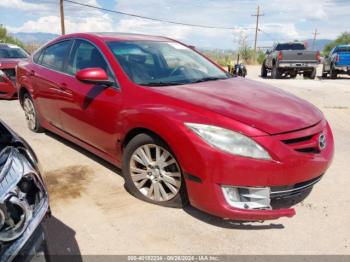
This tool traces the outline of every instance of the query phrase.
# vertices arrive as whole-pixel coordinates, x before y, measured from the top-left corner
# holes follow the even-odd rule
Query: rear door
[[[70,50],[72,44],[72,40],[66,40],[53,44],[47,47],[42,51],[40,56],[30,69],[30,77],[34,87],[35,102],[41,116],[51,124],[58,128],[62,128],[59,111],[58,112],[59,105],[65,97],[65,91],[60,84],[65,77],[63,70],[66,57]]]
[[[71,77],[67,77],[64,83],[68,95],[60,105],[62,124],[65,131],[80,140],[106,153],[115,154],[115,141],[117,141],[116,135],[118,132],[118,127],[117,122],[122,101],[121,97],[121,93],[117,85],[111,87],[107,87],[103,85],[96,85],[84,83],[76,79],[74,75],[79,71],[86,68],[101,68],[106,71],[109,76],[110,80],[116,81],[109,64],[97,46],[91,42],[80,39],[75,40],[75,41],[65,69],[67,74],[71,75]]]

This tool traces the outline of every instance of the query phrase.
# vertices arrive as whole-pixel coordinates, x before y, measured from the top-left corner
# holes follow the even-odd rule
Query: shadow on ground
[[[50,137],[54,139],[80,153],[86,156],[96,162],[100,164],[113,172],[121,176],[122,176],[122,174],[121,169],[108,162],[94,154],[75,144],[53,133],[49,131],[45,130],[45,134]]]
[[[46,239],[47,251],[46,258],[47,256],[47,261],[54,262],[66,261],[81,262],[83,261],[81,255],[79,247],[77,242],[75,238],[75,231],[53,216],[47,219],[43,223]]]
[[[183,208],[186,213],[197,219],[201,220],[201,221],[214,226],[224,228],[230,229],[245,230],[256,230],[279,229],[284,229],[284,228],[283,224],[269,223],[271,224],[264,224],[260,222],[256,222],[236,221],[223,219],[219,217],[214,216],[201,211],[191,206],[187,206]]]

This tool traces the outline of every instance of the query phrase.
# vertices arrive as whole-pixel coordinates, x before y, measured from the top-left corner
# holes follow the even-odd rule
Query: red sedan
[[[291,217],[296,213],[290,206],[304,198],[329,167],[333,154],[333,138],[331,130],[321,111],[309,103],[295,96],[276,88],[241,78],[232,78],[217,65],[192,48],[169,38],[128,34],[84,34],[80,33],[59,37],[36,52],[28,62],[21,63],[18,67],[17,80],[20,100],[30,129],[36,132],[47,129],[79,145],[117,166],[122,168],[127,188],[134,196],[149,202],[166,206],[178,207],[188,203],[206,212],[225,218],[240,220],[261,220],[274,219],[284,216]]]
[[[16,76],[15,68],[20,61],[28,58],[28,53],[16,45],[0,43],[0,99],[11,99],[17,97],[17,91],[15,83],[15,74]]]

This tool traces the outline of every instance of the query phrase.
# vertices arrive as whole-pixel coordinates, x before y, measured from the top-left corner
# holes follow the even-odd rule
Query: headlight
[[[258,144],[250,138],[237,132],[232,131],[227,129],[215,126],[201,124],[189,123],[185,123],[186,126],[192,130],[205,141],[211,145],[231,154],[259,159],[271,159],[270,155]]]

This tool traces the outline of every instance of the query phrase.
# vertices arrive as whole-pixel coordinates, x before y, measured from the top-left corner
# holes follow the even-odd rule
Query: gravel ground
[[[348,224],[350,220],[350,195],[348,191],[350,180],[348,163],[350,150],[350,78],[345,78],[334,80],[305,80],[301,78],[280,80],[262,79],[258,77],[259,68],[251,65],[248,69],[248,78],[267,83],[280,87],[305,99],[316,105],[322,110],[332,126],[336,144],[336,152],[332,166],[320,183],[316,185],[310,196],[302,203],[296,206],[297,215],[293,219],[283,218],[272,222],[241,224],[222,220],[203,213],[190,207],[184,209],[171,209],[149,204],[136,199],[126,192],[120,170],[80,148],[52,134],[34,134],[27,129],[22,111],[17,101],[0,101],[0,117],[31,144],[40,159],[44,172],[44,177],[50,193],[53,216],[46,224],[49,240],[49,249],[52,254],[350,254],[350,230]]]

